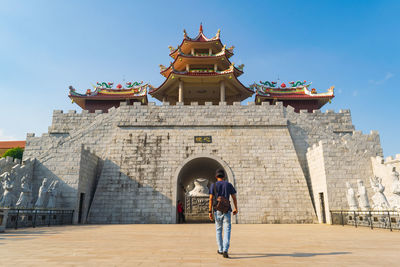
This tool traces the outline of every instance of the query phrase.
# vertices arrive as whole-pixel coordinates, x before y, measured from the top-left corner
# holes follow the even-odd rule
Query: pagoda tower
[[[169,102],[172,106],[179,102],[186,104],[197,101],[199,105],[203,105],[207,102],[212,102],[215,106],[220,102],[225,102],[230,105],[234,102],[241,101],[251,96],[254,92],[242,84],[237,78],[243,73],[243,64],[236,67],[229,59],[233,54],[233,46],[229,48],[222,44],[219,29],[215,37],[209,39],[203,33],[202,25],[200,24],[199,34],[194,38],[190,38],[184,29],[184,38],[180,45],[176,48],[170,47],[170,55],[174,60],[168,68],[160,64],[160,73],[167,79],[157,88],[155,88],[149,92],[150,95],[163,102]]]

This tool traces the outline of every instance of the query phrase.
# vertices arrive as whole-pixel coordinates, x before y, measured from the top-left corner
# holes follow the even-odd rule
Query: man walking
[[[231,214],[236,215],[238,212],[236,195],[236,191],[232,184],[224,180],[226,177],[224,169],[218,169],[216,172],[216,176],[217,182],[210,186],[209,195],[209,217],[212,222],[213,218],[213,210],[214,208],[214,213],[216,229],[216,237],[218,248],[217,254],[222,254],[224,258],[229,258],[228,251],[230,243],[231,227]],[[233,213],[230,204],[229,197],[232,196],[234,207]],[[222,230],[223,228],[224,236],[222,240]]]

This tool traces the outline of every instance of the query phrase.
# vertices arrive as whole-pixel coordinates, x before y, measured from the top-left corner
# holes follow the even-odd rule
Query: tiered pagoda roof
[[[191,102],[197,102],[202,105],[205,102],[212,102],[215,104],[221,101],[231,103],[235,101],[241,101],[251,96],[254,92],[245,86],[237,79],[243,72],[244,64],[236,67],[229,59],[233,54],[234,47],[227,48],[222,43],[220,39],[220,31],[212,38],[208,38],[204,35],[202,25],[200,25],[199,34],[194,38],[190,38],[184,29],[184,38],[180,45],[176,48],[170,47],[170,55],[174,60],[168,68],[160,64],[160,73],[167,79],[158,87],[148,93],[161,101],[167,101],[174,105],[177,102],[183,102],[187,104]]]
[[[304,81],[289,82],[290,85],[288,86],[284,83],[277,85],[277,83],[268,81],[264,82],[260,82],[260,84],[255,83],[249,87],[255,90],[256,94],[255,100],[257,105],[263,102],[267,102],[274,103],[277,101],[282,101],[284,106],[292,106],[295,110],[295,112],[299,112],[301,109],[305,109],[309,112],[312,112],[314,110],[319,109],[332,99],[334,96],[334,86],[330,87],[325,93],[317,93],[316,88],[309,89],[311,83],[307,83]]]
[[[89,112],[93,112],[96,110],[102,110],[105,112],[112,107],[119,107],[120,101],[126,101],[130,103],[137,102],[141,102],[147,105],[147,90],[154,88],[148,84],[143,84],[143,82],[127,82],[125,87],[120,84],[113,88],[113,83],[108,83],[104,82],[100,83],[98,81],[94,87],[94,91],[88,88],[85,94],[77,93],[75,89],[71,86],[68,88],[70,89],[69,96],[72,100],[72,101],[79,105],[82,109],[89,110]]]
[[[136,102],[147,104],[147,92],[153,97],[163,102],[168,102],[172,105],[178,103],[189,104],[194,101],[203,106],[206,102],[211,102],[215,105],[221,102],[231,103],[245,100],[256,92],[255,103],[268,102],[273,103],[280,101],[286,106],[293,106],[296,112],[305,109],[311,112],[322,107],[334,97],[334,87],[329,88],[326,93],[317,93],[315,88],[309,89],[311,83],[307,84],[306,81],[289,82],[287,86],[284,82],[280,86],[275,82],[265,82],[255,83],[249,87],[244,86],[237,78],[243,74],[244,64],[237,66],[229,60],[233,55],[234,46],[228,48],[221,42],[219,29],[214,37],[208,38],[204,35],[202,24],[196,37],[190,39],[185,29],[182,42],[176,48],[169,46],[170,51],[169,55],[173,60],[168,67],[160,65],[160,73],[167,79],[157,88],[142,82],[126,83],[125,87],[120,84],[113,88],[113,83],[97,83],[93,91],[88,89],[85,94],[77,93],[74,88],[70,87],[69,97],[83,109],[93,112],[99,109],[105,112],[112,107],[119,107],[121,100],[129,103]]]

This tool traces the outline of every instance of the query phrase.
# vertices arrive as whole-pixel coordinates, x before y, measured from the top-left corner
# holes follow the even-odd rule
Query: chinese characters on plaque
[[[212,143],[212,136],[195,136],[194,138],[194,142],[197,143]]]

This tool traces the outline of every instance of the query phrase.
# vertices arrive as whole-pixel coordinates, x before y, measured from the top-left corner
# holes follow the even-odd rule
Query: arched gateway
[[[189,192],[194,189],[194,181],[200,178],[208,180],[204,184],[209,188],[211,184],[215,182],[215,171],[219,168],[224,169],[227,175],[227,180],[234,184],[234,177],[232,172],[226,162],[219,158],[211,155],[198,155],[187,158],[179,167],[176,172],[173,187],[175,191],[173,195],[174,197],[172,215],[173,221],[177,223],[177,218],[176,205],[178,200],[180,200],[184,203],[187,222],[208,222],[208,196],[200,197],[193,197],[189,196]]]

